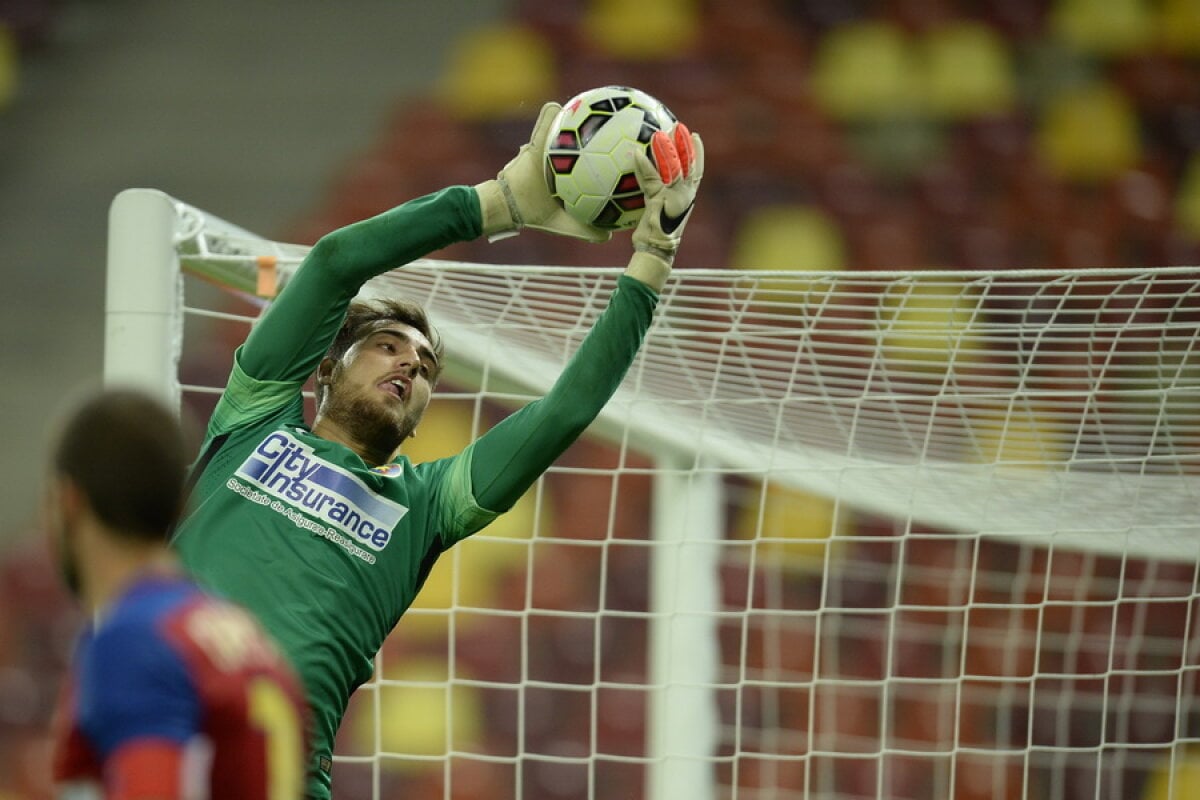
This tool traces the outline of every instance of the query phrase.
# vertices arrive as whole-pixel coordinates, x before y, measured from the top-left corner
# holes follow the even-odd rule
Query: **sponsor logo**
[[[339,530],[352,540],[374,551],[380,551],[387,546],[394,529],[408,509],[372,491],[355,476],[315,455],[312,449],[288,433],[276,431],[267,436],[239,467],[235,475],[254,487],[240,493],[252,502],[264,505],[280,503]]]
[[[386,477],[397,477],[403,473],[403,468],[401,464],[395,463],[388,463],[371,468],[370,472]]]

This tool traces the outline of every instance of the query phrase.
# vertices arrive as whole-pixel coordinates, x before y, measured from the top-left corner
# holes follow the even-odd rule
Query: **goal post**
[[[1188,796],[1200,745],[1200,520],[1200,268],[798,273],[679,268],[668,283],[642,353],[580,448],[556,465],[512,514],[448,553],[378,659],[375,679],[358,693],[335,753],[335,785],[358,780],[378,797],[401,791],[451,794],[463,785],[489,798],[740,798],[1171,798]],[[308,249],[265,239],[153,190],[129,190],[114,201],[110,223],[105,379],[154,386],[166,396],[212,396],[225,378],[209,362],[225,363],[253,320],[194,291],[198,278],[252,298],[283,286]],[[446,385],[423,424],[419,448],[481,433],[491,421],[548,389],[602,308],[620,270],[424,261],[373,279],[364,294],[405,296],[424,305],[449,346]],[[231,326],[196,342],[195,324]],[[416,723],[403,707],[441,721]]]
[[[106,321],[103,376],[106,383],[133,385],[149,391],[173,407],[179,404],[177,368],[181,344],[179,337],[182,328],[181,291],[176,240],[178,222],[175,203],[166,194],[152,190],[126,190],[115,198],[110,209],[106,280]]]

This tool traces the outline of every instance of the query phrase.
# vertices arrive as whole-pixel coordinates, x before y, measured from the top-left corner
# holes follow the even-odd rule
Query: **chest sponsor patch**
[[[375,493],[353,474],[318,457],[310,447],[285,431],[276,431],[267,436],[244,461],[234,474],[271,497],[338,529],[370,549],[380,551],[387,545],[396,526],[408,510],[405,506]]]

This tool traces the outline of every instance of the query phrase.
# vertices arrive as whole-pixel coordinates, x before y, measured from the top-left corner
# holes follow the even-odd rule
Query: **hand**
[[[522,146],[517,154],[499,173],[496,180],[513,225],[507,230],[514,231],[527,227],[554,234],[598,242],[608,241],[611,234],[607,231],[584,224],[571,217],[553,197],[547,184],[543,161],[546,142],[551,133],[553,121],[562,109],[558,103],[547,103],[542,108],[528,144]]]
[[[677,123],[670,136],[661,131],[654,134],[651,143],[656,163],[652,163],[645,153],[639,151],[636,155],[637,176],[646,198],[645,211],[632,236],[635,250],[654,254],[670,265],[681,241],[683,230],[694,204],[704,168],[704,156],[702,142],[698,134],[691,133],[683,123]]]

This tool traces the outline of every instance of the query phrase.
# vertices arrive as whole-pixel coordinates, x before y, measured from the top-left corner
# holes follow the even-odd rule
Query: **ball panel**
[[[549,156],[549,162],[554,174],[568,174],[573,170],[579,157],[579,154],[553,154]]]
[[[645,205],[645,200],[634,169],[635,153],[639,147],[654,161],[648,143],[656,130],[670,130],[676,118],[661,102],[644,92],[629,87],[607,86],[587,91],[568,101],[554,123],[554,130],[547,143],[545,155],[547,181],[554,195],[571,216],[583,223],[609,229],[625,229],[637,224]]]

